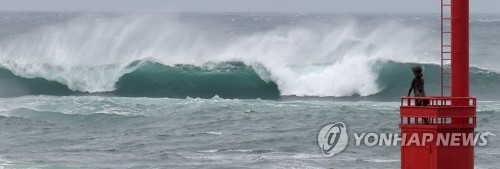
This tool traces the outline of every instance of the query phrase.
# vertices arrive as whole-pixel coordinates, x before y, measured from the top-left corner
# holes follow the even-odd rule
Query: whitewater
[[[281,95],[310,96],[333,96],[337,97],[357,95],[366,96],[377,93],[382,89],[376,82],[378,73],[374,69],[374,64],[379,61],[438,63],[435,57],[431,56],[438,51],[428,50],[433,45],[430,33],[392,20],[374,24],[369,28],[363,30],[360,21],[346,17],[334,18],[340,21],[317,24],[305,23],[293,23],[282,25],[271,24],[266,30],[251,30],[239,33],[240,27],[263,22],[272,19],[280,20],[287,19],[279,16],[250,16],[241,18],[237,15],[227,17],[229,23],[208,20],[217,27],[205,29],[203,25],[192,20],[210,16],[147,16],[83,15],[55,25],[44,25],[37,29],[20,35],[2,44],[0,48],[1,67],[9,70],[17,76],[25,78],[41,78],[66,85],[70,90],[92,93],[113,91],[117,89],[116,83],[126,74],[138,69],[144,61],[154,62],[167,66],[173,66],[179,64],[203,67],[210,63],[241,62],[253,69],[263,81],[276,83]],[[228,24],[229,28],[216,29]]]
[[[423,65],[427,95],[440,95],[439,14],[340,14],[318,13],[163,13],[153,14],[42,12],[2,12],[0,16],[0,130],[0,168],[240,168],[399,168],[399,147],[349,147],[338,158],[324,158],[315,140],[318,131],[325,124],[342,121],[358,132],[398,132],[399,98],[407,93],[413,75],[410,69],[413,65]],[[498,132],[500,66],[498,68],[500,15],[474,13],[471,17],[471,94],[478,97],[478,131]],[[500,143],[493,136],[488,147],[476,149],[476,168],[496,168]]]

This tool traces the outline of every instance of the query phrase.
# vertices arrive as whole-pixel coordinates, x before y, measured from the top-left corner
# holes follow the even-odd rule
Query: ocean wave
[[[412,75],[409,69],[411,63],[425,64],[428,69],[426,79],[431,93],[438,93],[433,89],[438,89],[439,67],[432,63],[439,63],[435,46],[438,39],[423,28],[419,29],[413,26],[395,21],[387,21],[370,25],[361,25],[355,20],[340,21],[334,25],[279,26],[269,29],[243,33],[229,36],[224,30],[213,29],[171,17],[147,16],[115,16],[102,18],[82,17],[66,22],[42,27],[0,43],[0,97],[12,97],[28,95],[101,95],[134,97],[209,98],[216,96],[223,98],[251,98],[276,99],[282,96],[317,97],[368,97],[387,98],[398,97],[404,94]],[[499,77],[495,72],[475,76],[481,85],[488,84],[489,76]],[[225,26],[239,30],[241,23]]]
[[[204,134],[213,135],[222,135],[222,132],[217,132],[211,131],[209,132],[204,132]]]
[[[275,83],[262,80],[252,67],[237,62],[212,65],[206,65],[202,67],[198,67],[191,65],[182,65],[168,66],[152,62],[134,62],[130,67],[138,67],[134,70],[125,74],[119,78],[116,84],[112,84],[115,89],[111,91],[91,93],[73,90],[70,90],[67,84],[52,81],[41,78],[23,78],[6,69],[0,69],[0,73],[3,78],[0,81],[2,88],[0,91],[0,97],[11,97],[27,95],[102,95],[115,96],[138,97],[160,97],[183,98],[189,97],[210,98],[217,96],[224,98],[263,98],[270,99],[279,97],[279,89]]]
[[[225,98],[252,98],[275,99],[281,96],[300,96],[302,86],[298,85],[295,91],[278,85],[279,78],[261,76],[270,76],[271,73],[259,66],[248,66],[241,62],[235,62],[213,63],[202,66],[186,65],[169,66],[154,62],[146,61],[133,62],[129,67],[137,67],[132,71],[121,76],[114,85],[116,89],[112,91],[92,93],[70,90],[66,84],[40,78],[25,78],[15,75],[7,69],[0,69],[2,91],[0,89],[0,97],[12,97],[28,95],[94,95],[137,97],[208,98],[218,97]],[[371,68],[376,78],[370,79],[361,79],[348,74],[343,75],[362,85],[356,84],[347,86],[357,88],[350,91],[359,90],[360,86],[368,84],[375,84],[377,88],[374,93],[367,96],[372,98],[387,99],[396,99],[405,93],[413,76],[410,70],[412,63],[401,63],[390,61],[376,61]],[[497,89],[496,84],[500,83],[500,74],[495,72],[477,68],[471,68],[471,74],[472,88],[481,94],[486,94]],[[422,64],[425,69],[426,88],[429,95],[437,95],[439,91],[440,78],[439,74],[440,66],[431,64]],[[308,67],[290,66],[293,71],[302,72],[305,76],[316,76],[329,69],[331,65],[312,65]],[[321,78],[311,79],[320,84],[318,91],[329,90],[328,85],[333,86],[344,83]],[[359,92],[353,92],[339,97],[362,96]],[[328,91],[323,95],[313,95],[314,91],[309,91],[310,96],[328,96]],[[272,80],[263,80],[268,78]]]

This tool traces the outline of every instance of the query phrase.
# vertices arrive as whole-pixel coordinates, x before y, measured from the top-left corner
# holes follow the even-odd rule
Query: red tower
[[[431,97],[402,97],[401,101],[400,112],[401,121],[400,126],[402,134],[401,157],[401,169],[474,169],[474,129],[476,126],[476,99],[469,96],[469,0],[441,0],[441,96]],[[428,100],[430,105],[422,106],[416,106],[417,100]],[[447,89],[450,90],[451,96],[444,96]],[[444,68],[446,64],[451,64],[449,69]],[[445,83],[448,79],[451,83]]]

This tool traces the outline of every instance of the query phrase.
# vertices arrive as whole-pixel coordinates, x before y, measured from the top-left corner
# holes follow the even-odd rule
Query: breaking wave
[[[273,99],[285,96],[339,97],[364,96],[388,98],[404,95],[412,76],[409,68],[413,63],[424,64],[427,68],[426,82],[431,94],[438,84],[438,66],[432,63],[437,63],[437,39],[429,38],[431,31],[394,21],[377,22],[370,25],[359,25],[356,20],[345,20],[335,23],[298,26],[279,25],[263,30],[257,30],[239,33],[233,30],[244,30],[249,27],[246,22],[210,27],[174,17],[144,16],[83,16],[67,22],[42,27],[8,40],[0,41],[0,97],[11,97],[28,95],[103,95],[141,97],[173,97],[178,98],[193,97],[210,98],[216,96],[224,98],[254,98]],[[498,79],[498,74],[480,69],[475,69],[479,83],[491,83],[491,77]],[[224,24],[215,22],[210,25]]]

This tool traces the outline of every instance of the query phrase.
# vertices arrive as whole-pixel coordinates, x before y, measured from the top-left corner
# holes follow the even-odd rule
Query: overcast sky
[[[5,11],[126,11],[149,12],[422,12],[426,13],[433,12],[439,12],[439,6],[440,0],[0,0],[0,10]],[[471,0],[471,12],[476,13],[500,13],[500,0]]]

